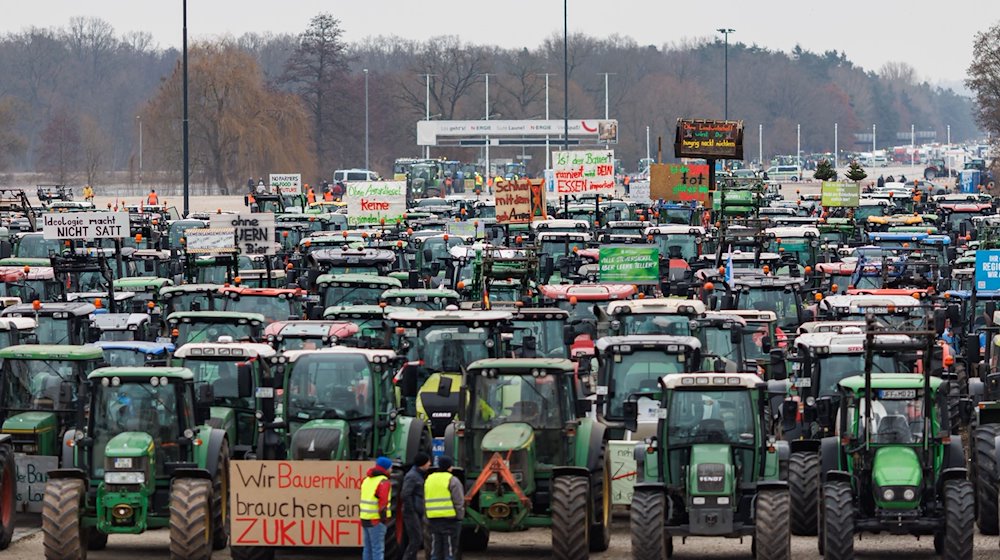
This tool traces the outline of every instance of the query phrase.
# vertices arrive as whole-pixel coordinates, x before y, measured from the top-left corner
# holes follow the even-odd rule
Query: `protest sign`
[[[602,246],[599,250],[599,283],[650,284],[659,284],[659,249],[653,246],[614,245],[616,246]]]
[[[650,180],[634,180],[629,185],[627,198],[633,201],[644,203],[650,203],[651,201]]]
[[[130,235],[130,221],[128,212],[74,212],[70,213],[47,213],[42,215],[43,239],[75,240],[119,239]]]
[[[213,214],[210,218],[210,226],[214,229],[234,229],[236,245],[242,255],[262,255],[273,256],[276,252],[278,245],[276,241],[275,218],[273,213],[242,213],[240,214]]]
[[[650,197],[655,200],[661,200],[677,202],[695,202],[707,207],[711,199],[709,184],[709,166],[705,164],[692,165],[676,164],[653,164],[650,168]]]
[[[614,150],[597,150],[595,151],[580,151],[554,152],[552,161],[555,178],[555,194],[560,197],[571,195],[600,194],[614,194],[615,190],[614,163]]]
[[[483,222],[479,220],[472,220],[470,221],[459,221],[447,222],[445,225],[445,230],[449,235],[453,235],[465,238],[482,239],[484,235],[485,228]]]
[[[744,130],[743,121],[728,121],[697,119],[678,119],[675,138],[675,158],[732,159],[743,159],[743,135]]]
[[[825,182],[821,183],[821,205],[825,207],[859,207],[860,189],[859,183],[853,182]]]
[[[403,219],[403,215],[406,211],[406,181],[360,181],[347,183],[346,192],[342,200],[346,203],[348,211],[348,224],[352,226],[363,225],[380,225],[383,219],[386,225],[393,225]]]
[[[286,195],[297,195],[302,193],[301,174],[269,174],[269,183],[271,192]]]
[[[976,289],[980,291],[989,291],[1000,290],[1000,250],[978,250],[976,253],[975,275]]]
[[[360,488],[371,462],[355,461],[233,461],[230,466],[230,478],[231,544],[235,546],[328,547],[362,547],[362,533],[359,515]]]
[[[45,494],[45,489],[49,471],[59,469],[58,458],[53,456],[28,455],[17,453],[15,457],[15,477],[17,482],[16,487],[15,506],[16,510],[37,513],[41,512]]]
[[[212,254],[233,253],[237,251],[235,244],[235,230],[231,228],[189,228],[184,233],[184,247],[187,253],[208,255]]]
[[[497,223],[527,223],[536,219],[545,219],[546,215],[544,180],[540,179],[521,179],[517,181],[508,181],[498,184],[495,188],[495,199]]]

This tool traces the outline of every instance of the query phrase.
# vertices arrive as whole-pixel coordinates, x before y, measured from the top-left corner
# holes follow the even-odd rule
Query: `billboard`
[[[825,207],[859,207],[860,187],[859,183],[853,182],[836,182],[824,181],[821,185],[821,205]]]
[[[675,138],[675,158],[732,159],[743,159],[743,140],[744,130],[743,121],[708,120],[702,119],[678,119]]]
[[[348,213],[348,224],[352,226],[365,225],[380,225],[383,219],[385,224],[394,224],[402,220],[406,210],[406,181],[359,181],[346,183],[346,192],[341,200],[347,205]]]
[[[705,164],[694,165],[678,164],[652,164],[650,168],[650,179],[649,196],[654,200],[660,200],[685,203],[694,202],[706,207],[709,205],[711,198],[709,180],[709,166]]]
[[[1000,250],[977,250],[976,254],[975,275],[976,289],[981,291],[986,290],[1000,290]]]
[[[616,143],[618,134],[618,121],[613,119],[573,119],[565,123],[561,120],[455,120],[451,121],[423,120],[417,122],[417,145],[424,146],[446,145],[448,144],[463,145],[463,140],[476,140],[471,145],[485,145],[485,137],[490,137],[490,145],[545,145],[546,136],[554,144],[558,144],[563,137],[568,125],[568,135],[582,141],[589,141],[594,144]]]
[[[591,151],[561,151],[553,152],[552,163],[555,179],[555,193],[559,198],[572,195],[614,194],[615,190],[614,155],[614,150],[593,150]]]
[[[629,245],[603,246],[599,248],[599,283],[649,284],[655,285],[659,283],[659,250],[657,246],[641,245],[637,246]]]

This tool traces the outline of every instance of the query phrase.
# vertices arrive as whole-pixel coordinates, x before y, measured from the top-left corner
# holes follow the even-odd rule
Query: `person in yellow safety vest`
[[[476,189],[477,189],[481,190],[483,186],[483,179],[482,175],[477,172],[476,171],[474,181]]]
[[[83,190],[83,194],[85,201],[92,201],[94,197],[94,192],[91,186],[88,183]]]
[[[391,496],[391,485],[389,477],[393,462],[387,457],[381,456],[377,458],[375,466],[370,469],[361,485],[360,496],[360,516],[363,534],[363,560],[384,560],[384,551],[388,522],[393,515],[390,508]]]
[[[461,521],[465,516],[463,484],[451,473],[454,463],[450,457],[443,456],[438,459],[438,470],[427,477],[424,486],[425,511],[429,526],[431,541],[431,551],[430,560],[453,560],[457,557],[461,527]]]

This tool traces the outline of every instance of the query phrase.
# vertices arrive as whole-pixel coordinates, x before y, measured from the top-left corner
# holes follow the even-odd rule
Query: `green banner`
[[[602,246],[599,251],[599,282],[604,283],[635,284],[659,284],[659,249],[654,246],[620,246]]]
[[[853,182],[823,182],[821,186],[821,205],[825,207],[855,207],[859,206],[860,189],[859,183]]]

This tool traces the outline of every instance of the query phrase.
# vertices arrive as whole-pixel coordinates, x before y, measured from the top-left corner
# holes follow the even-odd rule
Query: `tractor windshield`
[[[237,341],[248,339],[253,339],[254,327],[249,324],[241,324],[225,322],[181,322],[177,324],[178,334],[174,344],[178,347],[184,343],[203,342],[217,342],[220,336],[228,336]]]
[[[560,387],[561,377],[550,375],[538,377],[523,375],[501,375],[493,378],[482,376],[474,379],[474,398],[479,401],[478,414],[474,414],[470,421],[473,427],[488,429],[507,422],[525,422],[537,429],[558,429],[563,427],[565,421],[561,412],[573,410],[573,404],[569,399],[569,388]]]
[[[189,292],[191,293],[175,292],[171,297],[166,300],[169,304],[171,312],[186,311],[210,311],[215,309],[212,304],[213,300],[213,296],[209,293],[201,292]]]
[[[110,349],[103,349],[104,358],[109,366],[138,367],[145,365],[147,357],[145,353],[136,351],[129,349]]]
[[[703,362],[701,369],[705,371],[719,371],[716,367],[716,361],[721,359],[724,366],[722,371],[731,372],[741,371],[742,363],[742,350],[741,345],[732,343],[732,329],[711,325],[702,327],[698,331],[698,336],[702,343],[702,348],[707,350],[702,353]]]
[[[643,392],[659,392],[659,379],[668,374],[685,372],[684,354],[669,354],[654,350],[644,350],[626,354],[615,354],[610,373],[613,392],[610,396],[607,417],[620,418],[624,416],[623,403],[627,401],[632,394]]]
[[[40,315],[37,318],[37,325],[34,331],[37,337],[39,344],[80,344],[84,342],[83,329],[83,321],[79,319],[57,319],[52,316]]]
[[[619,315],[622,327],[619,334],[623,335],[646,334],[690,336],[690,329],[689,318],[685,315],[637,313]]]
[[[249,409],[254,409],[254,398],[239,398],[237,371],[238,362],[225,360],[207,360],[185,359],[182,364],[194,373],[196,384],[207,384],[212,386],[215,405]]]
[[[50,240],[44,239],[42,235],[25,235],[19,240],[15,257],[22,258],[49,258],[50,253],[60,253],[63,248],[62,241],[55,239]]]
[[[288,402],[286,413],[291,423],[303,423],[316,419],[348,419],[368,418],[374,415],[374,398],[371,382],[373,375],[369,368],[369,362],[363,354],[314,354],[303,356],[296,361],[290,373],[286,391]]]
[[[301,304],[294,299],[268,296],[244,296],[226,299],[224,311],[248,313],[259,313],[263,315],[268,323],[272,322],[298,318],[302,316]]]
[[[691,224],[694,213],[693,209],[687,208],[665,208],[661,207],[659,210],[659,223],[668,224],[674,224],[689,225]]]
[[[822,357],[817,362],[818,387],[814,392],[818,396],[833,396],[838,394],[837,385],[844,378],[855,375],[863,374],[865,366],[865,354],[834,354]],[[892,356],[884,354],[874,353],[873,357],[872,372],[879,373],[887,373],[896,372],[897,368]]]
[[[467,365],[477,360],[490,357],[488,343],[494,342],[488,329],[481,327],[471,327],[464,325],[447,324],[449,325],[433,325],[420,331],[418,336],[409,338],[410,345],[407,355],[411,361],[423,360],[426,368],[433,372],[460,372]]]
[[[563,338],[563,321],[549,321],[513,321],[514,330],[513,337],[511,343],[516,357],[527,357],[568,358],[568,351]]]
[[[77,374],[83,374],[80,370],[85,362],[48,360],[24,360],[12,359],[4,361],[2,370],[3,376],[2,388],[3,404],[2,409],[15,411],[34,410],[74,410],[77,399]]]
[[[668,407],[668,446],[673,447],[705,443],[753,445],[755,440],[755,408],[751,400],[751,393],[746,390],[711,390],[707,391],[677,390],[670,395]]]
[[[116,386],[113,382],[108,386],[94,384],[94,399],[91,409],[93,429],[89,432],[94,438],[92,468],[96,477],[103,477],[107,465],[105,451],[109,441],[118,434],[133,432],[150,435],[154,442],[156,474],[163,475],[164,463],[181,461],[180,450],[177,439],[182,430],[178,423],[178,418],[194,411],[190,402],[178,407],[178,387],[169,383],[154,385],[150,383],[126,382]],[[193,418],[187,416],[183,421],[184,427],[193,427]]]
[[[699,254],[697,241],[698,237],[690,234],[664,234],[654,236],[654,240],[658,248],[661,257],[678,258],[689,260],[695,259]]]
[[[741,291],[738,297],[737,309],[767,311],[772,311],[776,313],[778,320],[778,326],[786,330],[793,330],[799,324],[799,300],[795,291],[788,289],[770,289],[752,288],[747,291]]]
[[[916,444],[922,442],[924,426],[924,404],[921,390],[913,389],[872,389],[877,399],[873,403],[871,413],[872,419],[871,442],[875,444]],[[851,413],[859,434],[863,430],[868,413],[865,409],[866,399],[859,399],[860,407],[852,407]]]
[[[551,255],[554,261],[558,261],[559,258],[573,254],[574,250],[580,250],[588,248],[586,241],[567,238],[546,238],[540,245],[540,253]]]

